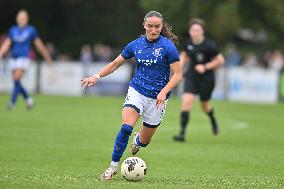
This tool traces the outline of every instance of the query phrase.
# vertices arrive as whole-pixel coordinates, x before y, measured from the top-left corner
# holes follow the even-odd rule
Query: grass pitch
[[[140,182],[132,183],[123,179],[120,173],[110,182],[100,182],[100,176],[110,162],[114,139],[121,124],[121,110],[124,99],[120,97],[71,97],[35,96],[36,106],[32,111],[27,111],[21,98],[12,113],[3,109],[9,99],[8,95],[0,95],[0,103],[2,108],[0,112],[0,188],[97,188],[201,188],[284,188],[284,104],[270,105],[257,105],[215,101],[214,104],[221,131],[220,135],[216,137],[211,134],[209,121],[196,103],[191,115],[191,122],[189,126],[186,143],[177,143],[172,140],[172,136],[178,132],[180,99],[170,98],[168,105],[166,115],[163,123],[159,128],[149,146],[140,150],[137,156],[145,160],[148,168],[147,176]],[[126,159],[130,155],[129,145],[122,159]],[[135,129],[139,130],[139,123]]]

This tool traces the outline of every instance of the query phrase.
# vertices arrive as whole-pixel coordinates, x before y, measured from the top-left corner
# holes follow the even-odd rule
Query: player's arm
[[[99,78],[104,77],[112,73],[120,67],[125,61],[125,60],[120,54],[117,58],[110,63],[108,64],[103,68],[96,74],[90,77],[82,79],[81,82],[81,86],[82,84],[83,88],[95,85],[95,84]]]
[[[186,52],[187,51],[181,51],[180,56],[180,60],[181,68],[183,68],[185,64],[189,62],[189,58]]]
[[[120,67],[125,61],[125,60],[120,54],[117,58],[110,63],[108,64],[103,68],[102,69],[102,70],[97,73],[100,77],[104,77],[112,73]]]
[[[37,49],[41,54],[47,63],[50,65],[52,64],[52,60],[50,55],[49,54],[47,49],[40,38],[38,36],[34,41],[34,45],[35,45]]]
[[[161,91],[158,95],[157,98],[156,105],[159,106],[163,104],[164,104],[165,98],[166,100],[166,95],[172,90],[173,90],[176,85],[181,81],[182,77],[181,65],[180,61],[173,62],[175,63],[170,64],[170,68],[172,73],[172,76],[167,84]]]
[[[4,54],[8,51],[11,45],[11,39],[9,38],[7,38],[3,43],[0,48],[0,60],[2,58]]]
[[[223,64],[224,64],[224,58],[222,54],[219,54],[215,56],[212,61],[209,62],[205,64],[197,64],[195,67],[196,71],[201,74],[202,74],[209,70],[212,70]]]
[[[218,55],[214,57],[212,61],[209,62],[204,65],[206,71],[207,70],[212,70],[218,67],[223,64],[224,64],[224,58],[222,54],[218,54]]]

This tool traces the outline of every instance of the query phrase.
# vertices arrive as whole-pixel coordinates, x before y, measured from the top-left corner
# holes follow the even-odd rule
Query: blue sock
[[[120,131],[118,133],[116,138],[112,155],[112,161],[117,162],[119,162],[126,148],[128,143],[129,137],[131,134],[133,129],[134,128],[129,125],[125,124],[123,124]]]
[[[138,135],[136,139],[136,143],[140,146],[142,147],[146,147],[149,143],[148,144],[144,144],[140,142],[139,135]]]
[[[26,100],[30,97],[29,96],[27,92],[23,86],[20,82],[19,80],[20,89],[20,93],[21,92],[25,100]]]
[[[17,97],[21,89],[19,88],[21,88],[20,85],[20,81],[19,80],[15,80],[14,83],[14,87],[12,92],[11,101],[10,99],[11,104],[15,104],[17,100]]]

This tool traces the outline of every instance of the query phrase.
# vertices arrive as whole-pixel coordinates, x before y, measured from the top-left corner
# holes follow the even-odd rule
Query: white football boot
[[[106,171],[102,174],[101,179],[105,181],[111,180],[113,176],[117,173],[117,166],[110,165],[110,167],[106,169]]]
[[[137,143],[136,140],[139,135],[139,132],[135,132],[134,134],[133,141],[132,142],[130,152],[131,150],[132,155],[134,155],[139,151],[140,147]]]
[[[27,109],[31,110],[34,104],[34,100],[30,97],[25,101]]]

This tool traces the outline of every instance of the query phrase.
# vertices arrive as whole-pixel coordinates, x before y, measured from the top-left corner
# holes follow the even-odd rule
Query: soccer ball
[[[146,174],[147,167],[145,162],[140,158],[136,157],[130,157],[123,161],[123,162],[121,166],[121,173],[126,180],[131,181],[139,181],[143,179]]]

